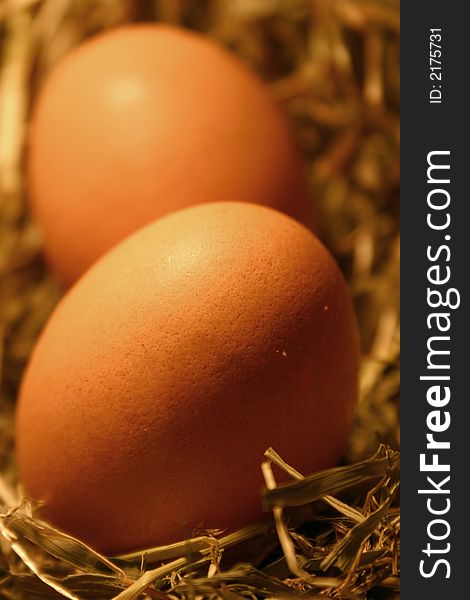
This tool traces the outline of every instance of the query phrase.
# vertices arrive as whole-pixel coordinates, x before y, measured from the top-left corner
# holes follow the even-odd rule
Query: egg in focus
[[[174,542],[191,536],[197,527],[235,529],[262,518],[261,490],[263,483],[260,467],[265,449],[271,445],[291,464],[306,473],[337,464],[348,438],[357,397],[359,346],[355,315],[345,282],[332,256],[307,228],[278,211],[250,204],[224,202],[194,206],[167,216],[133,234],[100,259],[62,299],[45,328],[32,355],[22,383],[16,421],[17,459],[27,495],[44,503],[39,515],[109,555]]]
[[[286,120],[266,86],[239,60],[204,36],[168,25],[135,24],[120,27],[94,37],[69,53],[50,74],[35,104],[29,137],[28,176],[31,205],[44,234],[44,249],[51,267],[66,286],[72,283],[102,254],[133,231],[163,215],[194,204],[223,200],[242,200],[274,207],[310,225],[313,211],[303,167]]]

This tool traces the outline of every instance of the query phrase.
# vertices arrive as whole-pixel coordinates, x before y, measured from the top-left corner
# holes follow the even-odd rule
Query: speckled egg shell
[[[44,502],[42,516],[106,552],[116,552],[176,541],[191,535],[197,526],[234,529],[262,517],[261,491],[263,483],[260,467],[266,447],[272,446],[297,469],[307,472],[336,464],[348,438],[357,395],[358,337],[355,318],[346,285],[334,260],[320,242],[298,222],[272,209],[243,203],[214,203],[185,209],[149,225],[121,243],[94,265],[61,301],[40,338],[23,380],[17,417],[17,456],[27,494]]]

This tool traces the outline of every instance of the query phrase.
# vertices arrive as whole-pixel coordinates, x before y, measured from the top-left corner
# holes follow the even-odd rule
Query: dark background
[[[468,361],[468,330],[465,312],[468,292],[467,203],[468,151],[467,147],[468,123],[466,89],[468,23],[462,10],[456,5],[433,0],[422,4],[407,2],[402,4],[401,70],[402,86],[401,133],[402,198],[401,204],[402,260],[402,414],[401,419],[402,441],[402,595],[404,599],[422,597],[428,600],[467,596],[466,542],[469,528],[467,519],[468,439],[466,420],[466,405],[468,398],[465,375]],[[450,233],[452,279],[450,284],[461,291],[461,308],[451,311],[451,399],[450,403],[451,427],[441,438],[451,440],[451,451],[441,452],[443,462],[448,455],[451,463],[451,511],[441,518],[449,520],[452,529],[449,539],[441,542],[431,542],[433,547],[443,547],[448,540],[451,544],[450,554],[441,556],[451,561],[451,579],[445,580],[445,570],[441,565],[433,578],[425,579],[419,575],[419,561],[426,557],[426,565],[433,564],[421,551],[428,542],[426,526],[434,517],[426,509],[426,496],[417,494],[418,488],[429,488],[425,476],[433,473],[419,473],[419,454],[426,451],[426,415],[430,408],[426,401],[426,392],[429,382],[418,381],[426,366],[426,342],[430,332],[426,326],[427,307],[426,298],[427,244],[439,245],[446,233]],[[426,223],[427,207],[426,198],[431,186],[426,183],[427,155],[430,150],[451,150],[450,190],[452,198],[450,208],[452,219],[450,230],[439,233],[428,229]],[[429,78],[429,28],[442,28],[442,104],[428,104],[428,95],[433,83]],[[435,482],[441,481],[443,473],[435,473]]]

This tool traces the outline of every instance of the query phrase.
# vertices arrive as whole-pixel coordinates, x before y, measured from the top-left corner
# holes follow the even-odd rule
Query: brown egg
[[[170,26],[141,24],[123,27],[95,37],[70,53],[50,75],[35,106],[29,140],[29,186],[33,209],[43,229],[46,253],[51,265],[63,282],[72,283],[105,251],[135,230],[161,216],[190,205],[221,200],[243,200],[276,208],[308,224],[313,216],[303,167],[285,119],[267,88],[236,58],[203,36]]]
[[[61,301],[37,344],[23,381],[17,417],[17,457],[27,493],[44,504],[42,516],[109,554],[174,541],[190,536],[197,527],[235,529],[262,517],[261,491],[263,480],[260,468],[264,451],[271,445],[295,467],[306,473],[335,464],[342,454],[349,434],[357,393],[358,337],[355,318],[346,285],[334,260],[312,233],[294,220],[272,209],[244,203],[217,203],[188,208],[149,225],[121,243],[95,264]]]

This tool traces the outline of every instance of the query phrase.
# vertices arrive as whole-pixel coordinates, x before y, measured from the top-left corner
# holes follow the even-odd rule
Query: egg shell
[[[44,86],[34,109],[29,139],[28,168],[32,207],[43,229],[46,256],[59,278],[66,284],[73,282],[105,251],[138,228],[170,212],[201,202],[240,200],[267,205],[285,212],[305,223],[311,224],[312,210],[305,173],[285,118],[265,85],[242,62],[204,36],[171,26],[139,24],[121,27],[93,38],[68,54],[53,71]]]
[[[262,479],[260,467],[264,451],[271,445],[296,468],[306,473],[335,464],[342,454],[349,434],[357,396],[358,334],[352,305],[344,279],[332,257],[311,232],[294,220],[272,209],[243,203],[217,203],[188,208],[149,225],[125,240],[95,264],[61,301],[37,343],[22,384],[17,417],[17,458],[27,494],[43,503],[42,516],[105,552],[112,553],[174,542],[191,535],[197,527],[236,529],[262,517]]]

